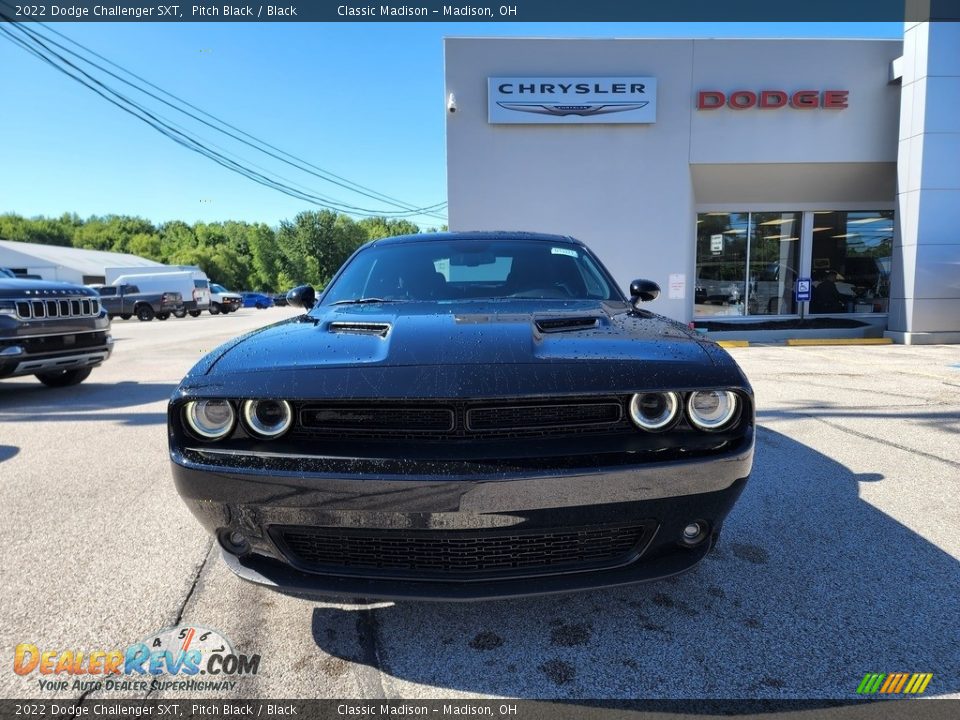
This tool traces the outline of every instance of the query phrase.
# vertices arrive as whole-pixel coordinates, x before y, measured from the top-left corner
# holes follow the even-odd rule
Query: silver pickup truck
[[[90,285],[101,297],[101,303],[106,309],[111,318],[119,317],[125,321],[135,315],[140,321],[150,321],[155,317],[159,320],[166,320],[172,314],[182,318],[186,313],[181,293],[177,292],[141,292],[138,286],[131,284],[119,285]]]

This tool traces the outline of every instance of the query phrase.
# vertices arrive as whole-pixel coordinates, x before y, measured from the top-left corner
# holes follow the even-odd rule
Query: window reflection
[[[793,314],[797,312],[795,297],[795,282],[799,274],[800,240],[802,212],[751,213],[751,225],[749,255],[748,298],[748,311],[750,315],[772,315]]]
[[[893,211],[818,211],[812,213],[812,265],[800,267],[802,211],[777,211],[773,212],[713,212],[697,214],[695,316],[796,315],[799,311],[795,298],[796,279],[809,276],[813,282],[809,314],[888,312],[893,230]]]
[[[814,283],[809,309],[811,314],[888,312],[890,268],[893,233],[893,211],[859,211],[855,212],[814,212],[811,278]]]
[[[746,311],[745,300],[747,250],[747,240],[749,229],[749,213],[699,213],[697,223],[697,271],[695,289],[695,314],[699,316],[718,315],[744,315]]]

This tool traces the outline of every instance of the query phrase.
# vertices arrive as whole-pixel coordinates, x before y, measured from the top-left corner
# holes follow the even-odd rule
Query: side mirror
[[[286,297],[289,304],[294,307],[301,307],[307,310],[312,309],[316,302],[316,294],[314,288],[310,285],[302,285],[294,288],[287,293]]]
[[[648,302],[657,299],[661,291],[659,285],[651,280],[641,279],[631,281],[630,288],[631,303],[635,306],[642,302]]]

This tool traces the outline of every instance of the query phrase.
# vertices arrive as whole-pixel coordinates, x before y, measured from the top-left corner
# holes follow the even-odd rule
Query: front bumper
[[[80,333],[81,342],[74,345],[66,345],[55,351],[47,351],[30,342],[34,338],[23,338],[19,344],[15,341],[0,345],[0,378],[13,377],[75,369],[96,367],[108,359],[112,353],[114,346],[114,339],[108,334],[104,334],[103,340],[93,344],[82,342],[83,333]],[[65,337],[77,337],[77,335],[65,335]],[[60,336],[54,338],[61,340]]]
[[[399,599],[477,600],[601,588],[664,578],[693,568],[711,549],[729,512],[745,486],[752,465],[753,434],[736,449],[718,456],[676,462],[484,476],[439,472],[437,466],[407,467],[404,476],[392,475],[247,471],[199,462],[197,456],[172,452],[173,472],[178,492],[201,523],[220,539],[224,554],[228,566],[241,578],[282,592],[309,597],[353,597]],[[628,524],[644,528],[635,547],[627,554],[595,566],[544,567],[469,573],[418,572],[369,567],[315,567],[291,551],[282,534],[290,528],[323,529],[324,533],[386,538],[402,550],[404,541],[434,537],[440,545],[456,537],[480,538],[510,533],[551,537],[556,533],[621,527]],[[694,520],[706,528],[703,539],[692,545],[683,542],[683,529]],[[246,544],[241,550],[226,539],[238,532]]]

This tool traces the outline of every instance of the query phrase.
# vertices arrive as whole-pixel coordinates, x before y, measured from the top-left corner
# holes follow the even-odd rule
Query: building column
[[[960,343],[960,22],[909,22],[905,24],[904,54],[901,60],[902,80],[898,161],[898,206],[893,249],[888,336],[907,344]]]

